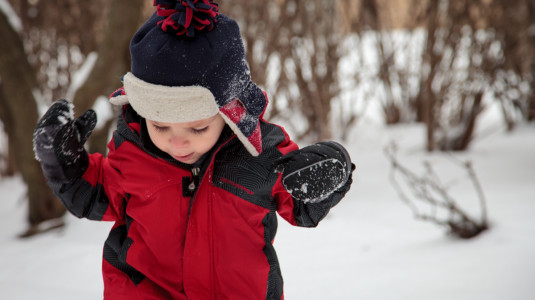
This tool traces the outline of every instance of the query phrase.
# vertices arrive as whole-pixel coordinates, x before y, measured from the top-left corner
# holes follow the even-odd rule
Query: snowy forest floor
[[[316,229],[293,228],[280,218],[278,235],[275,242],[285,282],[285,299],[450,299],[521,300],[532,298],[535,290],[535,125],[522,125],[509,135],[501,128],[499,120],[484,120],[481,132],[492,132],[475,140],[468,152],[454,154],[458,159],[471,161],[484,190],[488,208],[490,229],[473,239],[461,240],[447,235],[444,230],[430,223],[415,220],[410,210],[400,199],[389,181],[390,165],[383,152],[384,147],[394,139],[399,147],[398,158],[401,163],[418,172],[424,159],[430,161],[438,174],[447,180],[458,179],[451,191],[458,204],[466,209],[475,218],[479,217],[479,208],[476,196],[463,170],[451,165],[451,160],[445,154],[429,154],[424,151],[424,128],[419,125],[403,125],[388,127],[364,122],[355,128],[347,145],[357,167],[352,188],[346,197]],[[66,227],[24,240],[16,238],[26,227],[25,219],[27,208],[24,200],[25,188],[19,178],[1,178],[0,186],[0,298],[13,300],[32,299],[101,299],[103,286],[100,271],[102,246],[112,224],[77,219],[69,215],[65,217]]]

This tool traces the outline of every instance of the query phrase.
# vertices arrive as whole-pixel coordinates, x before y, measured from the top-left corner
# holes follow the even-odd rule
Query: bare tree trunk
[[[11,176],[15,175],[17,171],[16,166],[14,159],[14,155],[13,142],[9,141],[14,137],[8,134],[8,132],[12,132],[12,129],[8,127],[12,125],[10,123],[8,120],[9,116],[7,113],[6,108],[4,104],[5,100],[4,101],[5,95],[3,94],[1,82],[0,85],[0,121],[4,121],[2,123],[4,131],[6,134],[8,142],[7,148],[5,153],[0,153],[0,166],[3,162],[4,165],[2,169],[0,169],[0,178],[6,176]]]
[[[16,164],[14,160],[14,156],[13,154],[14,152],[12,144],[11,145],[8,140],[7,150],[6,153],[0,153],[0,164],[2,164],[2,166],[0,170],[0,179],[3,177],[10,177],[16,175],[17,171]],[[0,116],[0,120],[3,120],[2,116],[1,118]]]
[[[13,154],[19,170],[28,189],[29,211],[28,218],[31,226],[36,226],[43,221],[60,217],[65,213],[65,208],[53,194],[47,185],[39,164],[34,157],[32,141],[33,133],[38,117],[37,106],[32,91],[37,88],[35,75],[26,58],[21,38],[8,22],[4,14],[0,12],[0,39],[3,44],[0,48],[0,75],[1,81],[0,104],[4,112],[2,119],[10,139],[10,144],[15,150]]]
[[[533,92],[529,95],[528,102],[528,107],[527,120],[531,122],[535,121],[535,92]],[[532,70],[533,74],[535,74],[535,70]]]
[[[475,128],[477,118],[483,107],[482,101],[483,93],[479,93],[474,96],[471,109],[465,115],[464,113],[462,117],[464,121],[461,121],[461,126],[465,127],[461,132],[461,134],[455,137],[451,140],[445,143],[441,143],[441,150],[446,151],[452,150],[459,151],[463,151],[467,149],[472,139]]]
[[[490,85],[489,80],[481,80],[489,77],[484,67],[492,64],[492,58],[483,50],[489,48],[493,39],[476,39],[477,31],[484,20],[481,15],[468,13],[485,10],[484,5],[476,1],[470,1],[460,2],[448,0],[428,1],[427,20],[427,39],[423,56],[423,68],[424,72],[421,76],[419,102],[423,105],[424,119],[427,129],[427,150],[450,150],[457,151],[466,149],[471,141],[476,120],[484,106],[481,101],[485,90],[485,85]],[[461,61],[466,62],[464,66],[459,65]],[[479,56],[482,60],[474,59]]]
[[[435,36],[437,29],[437,21],[439,1],[429,1],[427,14],[428,18],[427,29],[427,38],[423,61],[424,65],[428,66],[428,74],[424,75],[420,84],[421,88],[420,96],[418,97],[421,110],[417,110],[423,112],[420,119],[426,124],[427,130],[427,150],[432,151],[436,148],[434,136],[436,127],[435,110],[436,97],[432,89],[432,84],[435,75],[434,70],[437,66],[439,59],[434,50],[435,40]]]
[[[6,167],[3,175],[8,176],[14,176],[18,171],[15,160],[15,151],[13,145],[13,143],[9,143],[8,147],[8,151],[6,159]]]
[[[38,116],[37,107],[33,93],[40,90],[36,74],[40,71],[29,64],[22,41],[23,37],[16,32],[8,22],[4,14],[0,12],[0,38],[2,42],[0,49],[0,116],[9,140],[9,148],[16,166],[28,188],[30,229],[23,235],[28,236],[39,232],[43,226],[39,226],[42,222],[58,218],[64,215],[65,209],[47,185],[39,164],[34,157],[32,141],[33,133]],[[116,88],[120,86],[120,78],[129,68],[129,40],[140,23],[143,6],[141,0],[117,0],[110,3],[107,26],[99,48],[99,58],[86,84],[82,86],[74,100],[77,105],[77,112],[82,112],[91,107],[98,95],[108,95]],[[19,10],[26,28],[36,28],[55,32],[56,23],[50,13],[56,11],[40,1],[38,11],[40,15],[39,19],[24,18],[29,8],[24,1],[14,1],[20,5]],[[59,39],[69,36],[67,46],[86,42],[88,38],[82,38],[90,29],[92,33],[99,31],[85,23],[80,27],[83,33],[58,29]],[[100,140],[106,141],[108,129],[112,122],[108,122],[100,135],[97,131],[94,136],[101,136]],[[88,12],[81,12],[88,7],[74,4],[69,7],[86,16]],[[98,142],[103,146],[98,152],[105,152],[105,142]],[[38,20],[48,20],[43,28]],[[52,59],[58,53],[51,51]],[[37,53],[31,52],[34,58]]]
[[[528,21],[529,28],[531,28],[532,33],[528,40],[528,53],[530,53],[531,58],[531,62],[529,67],[529,71],[531,75],[531,89],[528,101],[528,108],[529,112],[527,117],[528,121],[533,122],[535,121],[535,35],[533,31],[535,27],[535,3],[531,0],[528,4],[528,15],[530,17]]]
[[[110,4],[104,36],[98,48],[98,57],[92,70],[84,84],[77,90],[73,100],[75,107],[75,112],[79,115],[93,107],[97,97],[104,95],[108,96],[116,89],[120,87],[120,79],[130,68],[129,41],[137,29],[141,21],[141,17],[143,6],[143,0],[113,0]],[[107,122],[107,126],[95,132],[90,140],[90,153],[94,152],[105,153],[109,128],[112,122]]]

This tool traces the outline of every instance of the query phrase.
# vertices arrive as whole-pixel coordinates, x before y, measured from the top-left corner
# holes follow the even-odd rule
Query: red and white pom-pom
[[[177,35],[184,35],[191,37],[195,36],[195,31],[212,30],[217,21],[218,11],[218,4],[214,3],[210,0],[154,0],[154,4],[157,8],[156,9],[158,16],[166,17],[165,19],[158,22],[157,24],[161,27],[163,31],[173,33]]]

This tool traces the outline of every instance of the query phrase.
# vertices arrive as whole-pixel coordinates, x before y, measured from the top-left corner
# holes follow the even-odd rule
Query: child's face
[[[224,127],[225,123],[221,116],[218,114],[213,117],[192,122],[182,123],[164,123],[146,119],[149,135],[153,143],[161,150],[165,152],[178,161],[188,164],[193,164],[204,154],[208,152],[216,143]]]

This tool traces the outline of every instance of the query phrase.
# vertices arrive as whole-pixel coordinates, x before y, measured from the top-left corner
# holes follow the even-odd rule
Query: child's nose
[[[189,140],[183,136],[181,135],[173,135],[171,138],[171,143],[174,148],[179,148],[187,146],[189,144]]]

